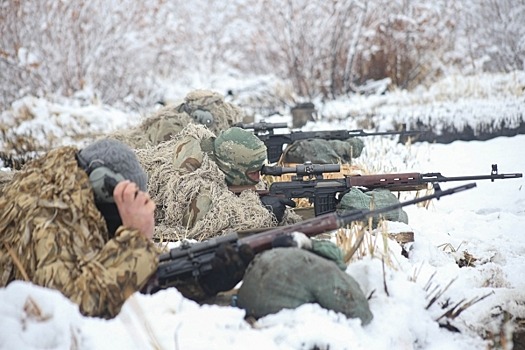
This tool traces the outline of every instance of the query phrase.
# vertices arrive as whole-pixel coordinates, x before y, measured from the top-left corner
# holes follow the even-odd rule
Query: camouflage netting
[[[216,134],[221,131],[226,130],[234,124],[242,121],[244,114],[242,110],[237,106],[224,101],[223,96],[218,93],[207,90],[196,90],[187,94],[183,102],[175,105],[169,105],[160,109],[150,117],[134,128],[115,132],[109,136],[127,143],[133,148],[144,148],[149,145],[155,146],[162,142],[170,140],[174,136],[181,132],[185,126],[192,123],[197,124],[201,122],[200,118],[202,113],[210,113],[212,117],[213,121],[208,127],[212,132]]]
[[[339,204],[341,209],[363,209],[368,210],[376,208],[381,208],[400,203],[395,195],[390,191],[386,189],[375,189],[371,191],[364,192],[357,188],[353,188],[343,196]],[[381,215],[385,220],[402,222],[408,225],[408,216],[402,208],[387,212]],[[381,218],[375,216],[372,221],[372,226],[376,228]]]
[[[351,164],[352,159],[360,156],[364,147],[364,142],[358,138],[350,138],[346,140],[337,140],[309,139],[296,141],[287,147],[283,153],[282,160],[287,163],[303,163],[306,161],[310,161],[315,164],[333,164],[342,163]]]
[[[190,124],[176,137],[172,140],[164,142],[154,147],[137,150],[137,154],[143,166],[149,175],[149,190],[150,194],[157,204],[156,219],[157,225],[154,237],[167,240],[179,240],[183,238],[189,238],[199,240],[222,234],[230,230],[247,230],[257,228],[278,226],[275,218],[261,204],[257,194],[252,191],[244,191],[238,196],[228,190],[224,175],[207,154],[203,154],[202,165],[193,171],[189,172],[183,172],[173,166],[174,147],[179,139],[190,136],[200,139],[213,137],[213,133],[200,125]],[[186,227],[182,223],[186,221],[184,216],[190,204],[203,193],[207,194],[210,201],[209,210],[203,217],[195,222],[192,227]]]

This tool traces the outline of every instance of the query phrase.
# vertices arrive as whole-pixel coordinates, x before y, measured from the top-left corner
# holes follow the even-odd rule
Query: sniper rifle
[[[476,183],[469,183],[464,185],[445,190],[437,189],[433,194],[373,210],[351,210],[324,214],[292,225],[277,227],[261,233],[241,238],[234,232],[219,237],[215,237],[201,242],[192,244],[186,241],[178,247],[172,249],[167,253],[160,255],[158,268],[156,274],[157,289],[164,289],[175,285],[178,281],[188,279],[197,279],[213,270],[211,263],[217,249],[224,243],[233,245],[236,249],[245,243],[256,253],[272,248],[272,242],[277,236],[299,231],[310,237],[346,226],[355,221],[362,221],[368,218],[407,206],[430,200],[436,199],[476,187]]]
[[[341,198],[340,194],[345,193],[353,187],[361,187],[369,190],[383,188],[393,191],[410,191],[426,189],[429,183],[436,183],[458,181],[492,180],[501,179],[521,178],[523,173],[498,174],[497,164],[492,164],[492,169],[490,175],[482,175],[447,177],[438,172],[430,173],[416,173],[418,172],[367,175],[348,175],[343,178],[331,179],[324,179],[323,173],[340,171],[340,165],[334,163],[329,165],[305,163],[294,167],[263,166],[261,174],[277,176],[288,173],[294,173],[291,181],[273,182],[267,191],[261,191],[260,195],[267,194],[281,196],[288,198],[308,198],[314,205],[315,216],[334,211]]]
[[[345,140],[354,137],[376,136],[395,135],[400,135],[400,138],[420,134],[424,131],[409,131],[405,130],[397,131],[373,132],[367,132],[363,129],[345,130],[311,131],[292,131],[287,134],[275,134],[273,129],[287,128],[287,123],[268,123],[263,121],[256,123],[238,123],[233,125],[245,129],[253,129],[254,133],[260,140],[264,142],[267,148],[267,158],[270,163],[274,163],[279,160],[283,152],[283,146],[292,144],[294,141],[309,139],[340,140]]]

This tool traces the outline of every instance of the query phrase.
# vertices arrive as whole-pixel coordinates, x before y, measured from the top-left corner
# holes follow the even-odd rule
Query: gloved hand
[[[285,211],[287,205],[291,207],[295,207],[296,203],[292,200],[287,198],[279,197],[271,195],[267,195],[260,198],[262,203],[268,210],[274,214],[278,222],[281,222],[284,216]]]
[[[213,259],[211,261],[212,270],[199,278],[200,285],[207,295],[212,296],[216,295],[218,292],[230,290],[238,283],[242,280],[246,268],[253,258],[254,253],[251,247],[245,244],[240,246],[236,250],[231,244],[223,243],[218,248]]]
[[[302,249],[311,250],[312,248],[312,242],[310,238],[303,233],[299,232],[291,232],[293,233],[279,235],[275,237],[272,241],[272,248],[281,247],[297,247]]]

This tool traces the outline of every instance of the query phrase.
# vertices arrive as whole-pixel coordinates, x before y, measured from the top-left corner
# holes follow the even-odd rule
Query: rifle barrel
[[[426,174],[421,174],[420,181],[425,183],[432,182],[440,182],[463,181],[488,180],[503,179],[520,178],[524,175],[521,173],[510,173],[502,174],[480,175],[461,176],[453,177],[448,177],[444,176],[439,173],[430,173]]]
[[[406,130],[398,131],[373,132],[367,132],[362,129],[357,129],[353,130],[349,130],[348,133],[349,137],[362,136],[371,136],[392,135],[408,135],[406,136],[414,135],[418,135],[424,133],[425,131],[412,130],[410,131]]]

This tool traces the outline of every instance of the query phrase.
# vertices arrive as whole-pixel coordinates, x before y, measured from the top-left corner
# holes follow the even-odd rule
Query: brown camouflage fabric
[[[201,140],[191,136],[186,136],[177,142],[173,149],[173,164],[175,169],[179,170],[181,175],[193,173],[201,167],[205,154],[201,147]],[[201,184],[198,188],[195,188],[195,196],[189,201],[183,214],[182,225],[186,227],[194,227],[197,221],[202,220],[212,208],[211,187],[205,184]]]
[[[153,116],[145,121],[140,129],[144,131],[144,134],[147,138],[147,144],[156,145],[162,142],[170,140],[173,136],[178,134],[187,124],[192,123],[192,119],[187,114],[178,112],[175,106],[166,106],[157,111]]]
[[[0,170],[0,196],[2,195],[3,189],[12,179],[14,175],[15,171],[13,170],[4,171]]]
[[[74,147],[63,147],[51,151],[44,156],[25,165],[4,188],[0,201],[0,286],[5,286],[13,280],[27,279],[38,285],[58,290],[79,305],[81,313],[89,316],[112,317],[118,313],[126,298],[143,287],[156,268],[158,252],[153,242],[145,238],[136,230],[120,226],[113,239],[109,239],[105,221],[95,206],[93,193],[86,173],[78,167],[75,155],[77,151]]]

